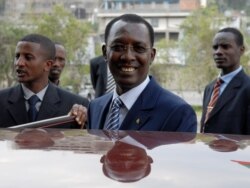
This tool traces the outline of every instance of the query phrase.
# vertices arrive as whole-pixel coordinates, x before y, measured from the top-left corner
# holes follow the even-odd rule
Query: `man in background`
[[[245,73],[240,63],[240,60],[245,50],[243,35],[241,33],[238,29],[229,27],[219,30],[214,37],[212,47],[213,45],[213,57],[216,67],[221,70],[218,78],[207,85],[204,92],[203,105],[203,111],[201,121],[201,132],[210,133],[239,134],[250,134],[250,78]]]
[[[49,79],[50,81],[57,85],[59,85],[60,81],[60,77],[65,65],[66,61],[66,52],[65,48],[62,44],[58,43],[55,43],[56,52],[54,64],[53,62],[52,66],[50,70],[49,77]]]
[[[114,90],[115,84],[113,77],[108,68],[107,63],[104,58],[103,55],[100,55],[100,56],[93,58],[90,61],[90,70],[91,82],[93,87],[95,91],[95,98],[99,97],[103,95],[112,91]]]

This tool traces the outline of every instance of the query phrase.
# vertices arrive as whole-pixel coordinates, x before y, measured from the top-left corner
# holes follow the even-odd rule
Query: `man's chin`
[[[218,64],[217,62],[216,66],[218,69],[222,69],[226,67],[221,64]]]
[[[17,78],[17,81],[20,83],[24,83],[28,81],[23,78]]]
[[[56,69],[52,70],[54,69],[50,70],[50,74],[56,75],[60,75],[61,73],[61,71]]]
[[[58,72],[50,72],[50,76],[48,77],[52,77],[58,79],[60,77],[60,73]]]

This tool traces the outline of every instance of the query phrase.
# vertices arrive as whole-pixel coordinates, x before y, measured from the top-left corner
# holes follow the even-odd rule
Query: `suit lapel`
[[[157,83],[155,82],[153,78],[152,77],[148,85],[141,94],[138,98],[135,103],[129,111],[122,124],[120,128],[122,130],[128,130],[126,129],[133,130],[141,130],[149,120],[150,118],[153,114],[153,109],[158,98],[159,90],[155,87],[158,87]]]
[[[49,85],[44,96],[40,109],[38,115],[37,120],[40,120],[48,118],[54,117],[57,112],[61,110],[59,108],[56,104],[61,102],[61,99],[56,88],[57,87],[50,83],[49,84]]]
[[[213,90],[214,85],[216,81],[213,81],[208,87],[207,92],[206,90],[207,96],[208,96],[210,97],[206,97],[204,102],[204,106],[206,106],[207,107],[209,103],[212,96]]]
[[[152,114],[151,108],[144,105],[142,98],[140,97],[132,107],[128,113],[122,124],[120,128],[122,130],[128,130],[126,129],[133,130],[140,130],[150,118]]]
[[[234,77],[225,89],[222,94],[219,98],[214,108],[211,112],[209,118],[209,119],[211,118],[222,109],[223,105],[224,106],[232,100],[237,93],[240,88],[242,84],[242,76],[241,78],[242,72],[239,73],[239,74]]]
[[[28,117],[27,112],[25,105],[25,101],[23,92],[20,83],[19,85],[13,88],[13,90],[9,96],[9,98],[7,99],[9,103],[9,105],[7,109],[11,115],[11,116],[14,120],[16,124],[20,124],[29,122],[28,121]]]
[[[98,101],[94,110],[94,114],[95,114],[94,118],[93,118],[91,123],[92,129],[102,129],[105,123],[106,118],[108,111],[112,98],[113,94],[111,93],[108,94],[103,96],[103,99]]]

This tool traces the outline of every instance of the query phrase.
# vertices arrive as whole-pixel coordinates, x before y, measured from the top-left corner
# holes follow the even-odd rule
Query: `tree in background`
[[[150,72],[163,87],[172,90],[182,90],[181,75],[181,74],[183,67],[184,59],[182,59],[181,51],[180,53],[180,48],[178,48],[178,41],[171,40],[167,40],[164,38],[155,43],[155,47],[157,50],[156,57],[150,69]]]
[[[91,31],[91,24],[85,21],[80,20],[73,16],[71,12],[67,11],[62,5],[57,5],[53,7],[51,14],[47,14],[39,15],[39,18],[33,17],[31,24],[34,26],[34,32],[42,34],[47,36],[54,41],[62,43],[65,47],[67,52],[67,63],[61,78],[61,87],[69,85],[73,86],[73,91],[77,93],[80,89],[82,79],[85,74],[89,73],[88,63],[82,61],[86,61],[89,59],[86,56],[87,39]]]
[[[250,4],[249,0],[222,0],[214,2],[212,0],[212,3],[216,3],[218,6],[220,11],[225,12],[223,11],[229,10],[233,10],[244,11],[249,17],[250,15]]]
[[[16,44],[19,39],[24,36],[24,35],[27,31],[24,29],[9,21],[0,20],[0,42],[1,40],[0,47],[0,52],[1,50],[0,57],[0,88],[3,88],[11,86],[15,84],[15,75],[13,67],[14,63],[15,54],[15,50]]]
[[[158,79],[162,85],[173,90],[184,91],[190,90],[197,91],[201,93],[204,89],[205,85],[214,78],[217,73],[212,57],[212,40],[216,31],[217,31],[217,27],[223,19],[222,20],[223,15],[220,15],[216,7],[217,6],[210,6],[207,8],[201,9],[194,12],[185,20],[181,26],[182,34],[179,41],[167,41],[164,39],[156,43],[157,53],[158,53],[157,57],[155,61],[156,65],[151,66],[151,71]],[[178,58],[183,63],[176,64],[171,57],[171,50],[174,49],[179,52]]]
[[[204,89],[206,84],[212,80],[218,73],[212,58],[212,40],[218,28],[221,24],[223,15],[220,15],[216,6],[209,6],[209,7],[195,11],[192,15],[185,20],[181,27],[184,35],[180,42],[184,53],[186,58],[186,67],[184,75],[185,79],[189,82],[193,84],[193,86],[198,92],[202,92]]]

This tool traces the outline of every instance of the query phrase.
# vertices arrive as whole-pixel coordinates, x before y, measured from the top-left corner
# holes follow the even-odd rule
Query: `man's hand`
[[[79,124],[81,129],[85,127],[84,126],[87,120],[87,108],[83,106],[78,104],[74,104],[69,113],[70,114],[68,115],[75,116],[75,119],[78,124]]]

